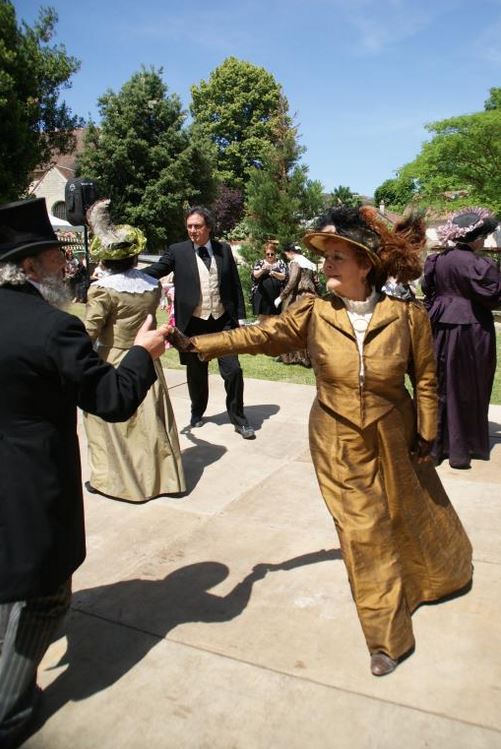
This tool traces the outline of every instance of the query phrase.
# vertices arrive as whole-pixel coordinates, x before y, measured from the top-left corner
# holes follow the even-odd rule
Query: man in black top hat
[[[99,359],[80,320],[53,305],[62,299],[64,254],[50,223],[43,198],[0,206],[0,660],[0,747],[15,746],[33,712],[39,690],[36,685],[37,667],[69,605],[72,574],[85,558],[85,544],[79,448],[76,428],[77,406],[108,421],[124,421],[133,414],[156,378],[152,361],[164,352],[167,326],[151,331],[151,318],[141,327],[134,344],[117,369]]]

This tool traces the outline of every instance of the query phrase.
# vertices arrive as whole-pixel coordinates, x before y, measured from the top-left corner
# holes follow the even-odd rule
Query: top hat
[[[35,255],[49,248],[62,246],[69,243],[58,240],[49,219],[44,198],[38,198],[18,201],[0,206],[0,262],[17,260]]]

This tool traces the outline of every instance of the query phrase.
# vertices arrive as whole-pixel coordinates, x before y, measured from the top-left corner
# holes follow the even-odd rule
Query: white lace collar
[[[344,302],[347,311],[359,315],[363,315],[372,314],[376,304],[380,297],[380,295],[374,287],[366,300],[360,301],[352,300],[338,295],[340,299]]]
[[[122,273],[111,274],[103,277],[93,283],[98,286],[112,289],[119,292],[137,293],[140,294],[150,291],[152,291],[158,287],[158,281],[150,276],[137,269],[130,269]]]

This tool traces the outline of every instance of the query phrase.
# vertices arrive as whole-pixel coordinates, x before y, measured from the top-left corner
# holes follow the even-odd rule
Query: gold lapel
[[[355,335],[345,307],[342,301],[334,295],[330,297],[324,298],[318,305],[318,312],[319,316],[331,325],[335,327],[349,337],[355,340]],[[376,304],[366,335],[366,340],[375,336],[388,325],[399,317],[397,304],[401,304],[385,296]]]
[[[401,303],[393,300],[386,296],[384,296],[376,305],[367,330],[365,338],[371,337],[371,338],[378,334],[381,330],[395,320],[399,318],[398,309],[400,309],[394,305]]]
[[[334,295],[323,298],[317,305],[319,316],[328,323],[338,329],[344,334],[355,340],[354,332],[345,307],[342,301]]]

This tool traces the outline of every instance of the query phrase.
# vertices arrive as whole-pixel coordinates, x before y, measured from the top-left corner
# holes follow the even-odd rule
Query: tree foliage
[[[22,196],[29,185],[31,174],[35,168],[50,165],[55,150],[64,153],[71,152],[76,142],[72,131],[82,124],[80,118],[73,115],[64,101],[59,102],[60,90],[69,87],[70,78],[79,68],[80,62],[75,58],[67,55],[64,45],[50,45],[57,22],[57,15],[52,8],[41,8],[36,24],[32,27],[23,22],[18,26],[14,7],[10,0],[0,0],[0,202],[15,200]]]
[[[296,128],[290,126],[287,114],[286,103],[283,99],[281,107],[282,116],[276,122],[274,134],[275,145],[269,145],[264,154],[262,167],[252,169],[247,187],[245,221],[250,234],[250,242],[242,252],[248,263],[261,256],[263,243],[269,239],[276,239],[282,244],[299,241],[304,233],[304,225],[323,210],[324,201],[320,182],[308,180],[308,168],[299,162],[303,149],[298,145]]]
[[[150,251],[158,250],[167,241],[174,241],[185,237],[184,210],[189,204],[212,201],[214,193],[214,182],[212,174],[213,157],[210,145],[195,126],[190,129],[182,128],[186,115],[176,94],[167,95],[167,88],[162,79],[162,69],[143,69],[126,82],[118,93],[108,90],[98,100],[101,121],[100,125],[90,124],[85,143],[85,149],[78,162],[78,172],[98,181],[100,193],[110,198],[112,215],[115,220],[136,225],[145,231]]]
[[[362,204],[362,198],[357,193],[353,193],[351,189],[346,186],[340,185],[334,189],[330,196],[329,204],[334,205],[345,205],[351,207],[360,207]]]
[[[213,212],[216,224],[216,233],[218,236],[227,235],[238,223],[242,219],[244,211],[244,196],[242,190],[235,188],[230,188],[226,184],[222,183],[218,185],[216,197],[211,207]]]
[[[261,166],[266,149],[274,140],[282,96],[281,89],[271,74],[263,68],[230,56],[210,74],[209,79],[191,87],[192,98],[191,111],[195,122],[210,139],[217,149],[216,178],[231,188],[243,189],[247,183],[252,169]]]
[[[403,212],[406,207],[413,201],[416,195],[416,181],[412,178],[398,175],[395,178],[386,180],[375,190],[374,199],[376,206],[378,207],[383,201],[385,208],[396,212]]]
[[[400,178],[406,180],[414,180],[417,185],[419,199],[424,205],[442,208],[448,205],[448,194],[464,194],[464,202],[481,204],[499,211],[501,207],[501,109],[495,108],[478,113],[451,118],[427,125],[427,130],[434,135],[430,141],[424,144],[420,153],[415,160],[400,170]]]
[[[486,101],[484,105],[485,110],[488,111],[495,109],[501,109],[501,88],[497,87],[492,87],[489,92],[489,97]]]

